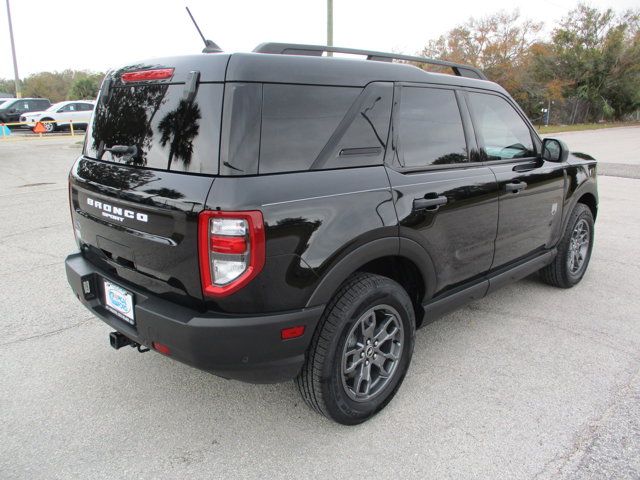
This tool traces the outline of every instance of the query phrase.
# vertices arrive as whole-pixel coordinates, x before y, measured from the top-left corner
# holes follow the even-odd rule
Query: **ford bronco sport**
[[[590,260],[597,211],[596,162],[586,154],[571,154],[563,142],[552,139],[541,140],[521,109],[505,90],[472,67],[428,59],[331,47],[270,43],[245,54],[202,54],[144,61],[109,72],[103,83],[82,154],[70,170],[69,185],[72,221],[79,252],[66,257],[67,279],[80,302],[115,330],[110,336],[112,345],[150,349],[222,377],[252,382],[276,382],[294,378],[303,398],[313,409],[343,424],[358,424],[382,409],[398,390],[411,362],[415,330],[451,310],[537,271],[548,284],[568,288],[580,282]],[[414,66],[422,63],[453,71],[453,75],[429,72]],[[326,51],[366,56],[366,60],[323,56]]]

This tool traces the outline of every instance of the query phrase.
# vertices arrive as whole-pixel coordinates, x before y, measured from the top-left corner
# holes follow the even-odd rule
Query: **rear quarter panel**
[[[324,171],[315,171],[246,177],[221,177],[216,179],[206,203],[207,209],[240,210],[261,210],[264,217],[266,236],[266,260],[264,269],[249,285],[229,297],[209,301],[210,308],[236,313],[256,311],[280,311],[304,307],[322,278],[343,258],[360,246],[378,239],[397,236],[397,222],[387,175],[383,166]],[[388,253],[395,255],[397,250]]]

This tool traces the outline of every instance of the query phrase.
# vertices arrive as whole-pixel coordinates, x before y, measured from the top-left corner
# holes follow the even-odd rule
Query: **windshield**
[[[55,111],[64,106],[67,102],[59,102],[52,105],[44,111]]]
[[[9,107],[9,105],[16,99],[12,99],[8,100],[0,101],[0,109],[3,109]]]

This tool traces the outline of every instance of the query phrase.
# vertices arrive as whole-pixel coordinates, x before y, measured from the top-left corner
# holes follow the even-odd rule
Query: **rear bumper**
[[[150,347],[153,341],[167,345],[171,349],[170,357],[192,366],[223,377],[254,383],[271,383],[288,380],[296,376],[303,365],[307,348],[323,310],[322,306],[275,314],[256,316],[240,316],[196,311],[143,292],[119,280],[112,278],[78,253],[67,257],[65,261],[67,279],[78,299],[95,315],[113,328],[139,344]],[[132,292],[134,296],[136,326],[131,326],[106,310],[103,304],[103,279],[110,280]],[[282,328],[305,325],[305,334],[301,337],[283,341],[280,336]],[[82,284],[87,279],[91,284],[91,294],[85,295]]]

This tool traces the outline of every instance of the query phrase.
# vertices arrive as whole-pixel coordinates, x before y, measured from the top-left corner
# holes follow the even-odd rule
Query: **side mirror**
[[[564,162],[568,159],[569,150],[567,146],[562,140],[549,138],[545,138],[542,144],[542,148],[541,159],[552,162],[557,162],[559,163]]]

